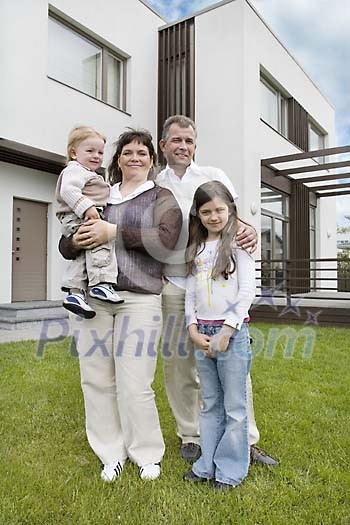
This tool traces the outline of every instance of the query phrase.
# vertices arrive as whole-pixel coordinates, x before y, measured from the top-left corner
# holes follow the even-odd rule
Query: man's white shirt
[[[174,265],[168,265],[166,272],[168,280],[182,289],[186,289],[185,266],[185,250],[188,239],[189,214],[195,191],[201,185],[206,182],[213,181],[218,181],[223,183],[229,190],[236,201],[237,195],[232,183],[225,173],[220,168],[198,166],[193,160],[181,179],[175,173],[173,169],[168,166],[158,174],[156,181],[159,186],[169,189],[174,195],[182,211],[183,219],[182,229],[176,246],[174,249]]]

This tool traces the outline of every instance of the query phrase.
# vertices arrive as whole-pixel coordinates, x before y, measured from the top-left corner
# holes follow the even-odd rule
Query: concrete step
[[[10,330],[36,328],[40,326],[44,320],[68,319],[68,312],[62,306],[62,301],[31,301],[29,302],[18,302],[6,304],[0,304],[0,329]]]

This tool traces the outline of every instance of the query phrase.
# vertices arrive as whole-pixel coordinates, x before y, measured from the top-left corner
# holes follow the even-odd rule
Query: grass
[[[280,459],[280,467],[274,468],[252,466],[249,475],[242,485],[229,493],[218,495],[207,485],[195,486],[184,483],[181,478],[188,468],[178,455],[179,442],[176,437],[174,422],[166,401],[161,366],[157,370],[155,389],[167,450],[162,465],[162,478],[154,482],[140,482],[135,465],[127,463],[121,479],[111,485],[102,484],[99,462],[88,446],[85,435],[83,401],[80,388],[78,361],[70,355],[69,341],[48,344],[41,360],[36,355],[36,342],[0,344],[1,394],[1,414],[0,447],[2,460],[0,486],[0,525],[44,525],[68,524],[86,525],[133,524],[137,525],[182,524],[269,524],[345,525],[350,523],[349,496],[350,491],[349,462],[349,437],[350,331],[346,329],[312,327],[311,331],[316,335],[311,357],[303,357],[303,339],[297,341],[292,357],[284,358],[284,338],[277,341],[275,352],[259,349],[254,359],[252,372],[256,415],[261,435],[260,445]],[[266,341],[276,326],[255,324],[255,336]]]

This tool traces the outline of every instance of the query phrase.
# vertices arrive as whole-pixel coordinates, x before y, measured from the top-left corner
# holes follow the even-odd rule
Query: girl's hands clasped
[[[211,357],[213,354],[213,352],[218,352],[223,353],[227,350],[231,336],[238,330],[228,325],[223,325],[219,332],[211,337],[207,336],[208,335],[198,333],[197,324],[193,324],[188,327],[189,334],[191,339],[197,348],[198,347],[206,356]]]
[[[207,335],[198,333],[197,325],[195,324],[191,324],[188,329],[189,333],[191,339],[197,348],[198,347],[206,356],[210,356],[212,355],[210,349],[210,342],[211,338]]]
[[[216,351],[222,353],[226,351],[231,337],[236,331],[235,328],[228,325],[223,325],[220,331],[216,334],[211,337],[210,341],[210,345],[209,347],[210,351]]]

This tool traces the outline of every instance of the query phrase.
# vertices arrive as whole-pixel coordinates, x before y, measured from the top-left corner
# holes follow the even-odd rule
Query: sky
[[[264,19],[274,33],[282,42],[335,108],[336,136],[336,146],[350,145],[350,0],[249,0]],[[189,15],[216,3],[218,0],[146,0],[149,5],[159,12],[166,21],[170,22]],[[344,215],[350,215],[350,195],[337,199],[337,220],[340,225],[350,225],[350,221],[344,219]],[[350,159],[348,154],[344,159]]]

